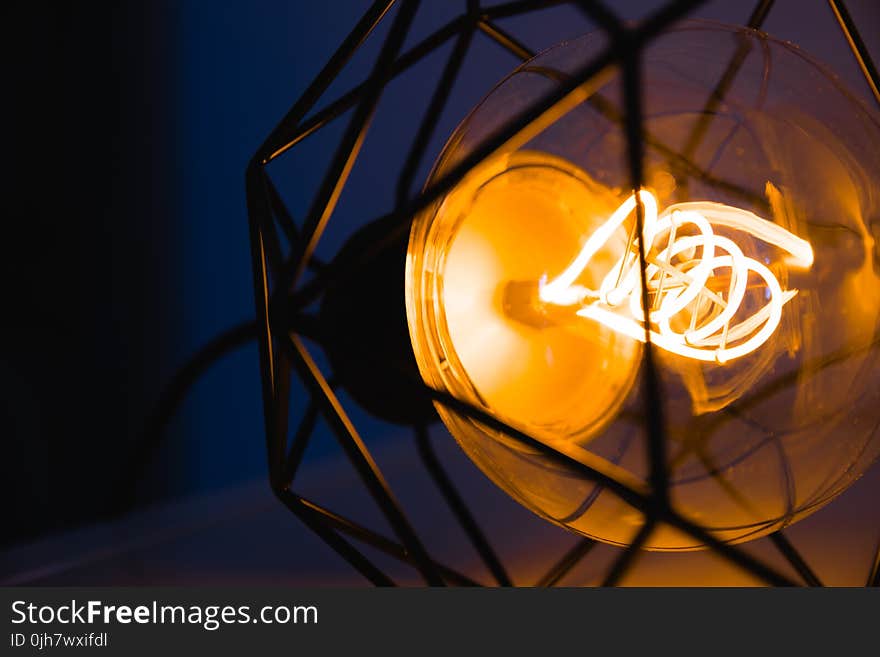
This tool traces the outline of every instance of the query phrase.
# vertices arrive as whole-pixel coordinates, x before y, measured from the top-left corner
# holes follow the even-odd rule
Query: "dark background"
[[[347,33],[367,3],[353,0],[334,2],[133,0],[126,2],[4,2],[2,7],[4,95],[2,106],[4,202],[0,288],[4,307],[0,356],[0,428],[4,450],[0,466],[4,519],[0,541],[6,544],[96,521],[112,512],[121,465],[169,376],[201,345],[221,330],[251,318],[254,309],[242,176],[248,158]],[[256,348],[249,345],[222,361],[197,385],[166,433],[167,439],[138,484],[138,504],[224,488],[264,476],[264,454]],[[389,104],[419,98],[418,109],[377,120],[339,209],[343,213],[378,214],[389,206],[393,189],[384,175],[404,151],[448,50],[444,49],[401,89],[390,90]],[[765,27],[772,35],[794,40],[834,69],[864,98],[870,98],[825,2],[780,0]],[[477,39],[428,154],[431,161],[459,120],[517,61],[493,45]],[[592,29],[579,14],[563,9],[502,23],[535,50]],[[284,172],[292,206],[305,204],[326,163],[332,141],[309,140]],[[459,2],[423,1],[412,39],[417,39],[460,11]],[[869,0],[848,2],[872,51],[877,52],[880,8]],[[331,99],[363,78],[376,51],[377,36],[328,93]],[[753,3],[713,2],[695,15],[744,23]],[[623,17],[638,18],[661,2],[611,2]],[[343,230],[328,233],[323,247],[330,256],[346,237]],[[322,138],[338,136],[339,124]],[[430,160],[415,179],[424,180]]]
[[[111,471],[122,460],[127,444],[169,370],[180,334],[173,280],[184,271],[175,232],[180,220],[175,165],[175,60],[179,52],[173,25],[156,3],[40,3],[4,3],[2,55],[6,92],[2,106],[6,151],[2,160],[6,207],[2,241],[3,345],[0,355],[0,385],[3,440],[2,477],[5,540],[55,529],[92,518],[106,512]]]

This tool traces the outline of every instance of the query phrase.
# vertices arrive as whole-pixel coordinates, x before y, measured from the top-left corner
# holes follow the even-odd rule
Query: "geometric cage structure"
[[[473,38],[488,38],[525,61],[535,54],[496,24],[497,20],[564,3],[559,0],[515,0],[483,8],[477,0],[467,0],[465,12],[404,52],[403,46],[418,5],[418,0],[376,0],[248,163],[246,181],[269,481],[273,493],[302,522],[371,583],[384,586],[395,583],[356,546],[358,541],[413,566],[428,585],[481,585],[436,555],[417,535],[334,390],[333,380],[320,369],[302,338],[324,345],[323,327],[311,311],[336,282],[372,266],[409,235],[412,218],[449,191],[477,165],[552,112],[610,66],[620,66],[624,91],[622,125],[626,138],[629,181],[633,190],[642,187],[644,139],[640,90],[640,55],[646,44],[702,3],[698,0],[672,0],[636,26],[626,25],[598,1],[570,2],[600,26],[609,42],[597,57],[495,131],[440,178],[418,194],[409,196],[410,185]],[[821,580],[780,530],[769,538],[801,578],[796,581],[738,547],[723,542],[676,511],[670,499],[665,453],[664,412],[651,340],[643,349],[644,425],[649,461],[649,493],[641,492],[570,457],[463,400],[428,386],[408,364],[364,355],[365,367],[386,369],[427,400],[439,404],[541,452],[547,459],[573,470],[643,514],[646,520],[629,546],[622,550],[603,578],[603,586],[618,583],[657,524],[664,523],[704,543],[711,550],[770,585],[821,585]],[[372,222],[377,227],[357,249],[346,250],[328,264],[316,260],[315,248],[330,220],[384,89],[390,80],[449,42],[454,44],[397,180],[397,204],[391,212]],[[296,475],[319,413],[323,417],[393,530],[393,537],[383,535],[296,493]],[[306,216],[295,222],[265,167],[348,110],[352,114]],[[498,585],[510,585],[514,581],[431,448],[424,419],[410,421],[422,461],[456,519]],[[368,79],[314,113],[313,109],[338,74],[378,24],[392,21]],[[879,103],[880,77],[842,0],[829,0],[839,25]],[[583,537],[533,584],[551,587],[588,554],[595,541]],[[708,108],[721,103],[743,60],[735,55],[707,101]],[[290,380],[299,377],[310,397],[303,417],[290,418]],[[773,0],[759,0],[745,26],[758,31],[774,5]],[[867,584],[880,586],[878,550]],[[639,263],[644,277],[646,256],[640,240]],[[643,218],[640,205],[636,215],[637,232],[641,234]],[[307,270],[315,274],[304,282]]]

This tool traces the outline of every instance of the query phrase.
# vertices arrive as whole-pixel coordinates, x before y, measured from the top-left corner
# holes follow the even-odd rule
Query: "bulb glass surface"
[[[725,541],[740,542],[779,529],[821,507],[849,486],[877,458],[880,405],[877,340],[880,335],[880,268],[876,238],[880,233],[880,125],[876,116],[803,52],[759,33],[708,23],[687,23],[652,42],[644,58],[645,182],[637,195],[629,186],[620,79],[614,72],[516,149],[496,152],[414,222],[407,261],[407,312],[417,363],[426,382],[480,406],[510,424],[641,491],[649,491],[641,377],[646,330],[654,345],[665,413],[671,500],[678,510]],[[439,406],[444,423],[470,458],[498,485],[534,512],[575,532],[614,544],[628,544],[646,519],[612,494],[517,441]],[[500,83],[453,133],[431,176],[435,181],[520,110],[547,93],[601,50],[601,37],[589,35],[543,52]],[[649,549],[677,550],[701,547],[692,539],[662,524],[647,540]],[[714,91],[730,60],[742,51],[742,64],[721,101]],[[647,256],[647,308],[643,308],[638,240]],[[636,235],[636,205],[641,202],[643,234]]]

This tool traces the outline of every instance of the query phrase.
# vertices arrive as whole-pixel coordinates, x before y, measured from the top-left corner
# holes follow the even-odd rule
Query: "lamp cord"
[[[218,334],[195,353],[175,372],[163,389],[153,409],[146,419],[141,433],[136,436],[123,466],[118,470],[110,510],[114,514],[122,513],[131,509],[136,501],[137,486],[162,443],[165,429],[196,382],[219,360],[257,338],[256,322],[252,320],[231,327]]]

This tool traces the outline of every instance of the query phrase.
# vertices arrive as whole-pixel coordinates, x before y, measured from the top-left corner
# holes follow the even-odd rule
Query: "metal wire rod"
[[[292,440],[285,460],[284,475],[284,487],[289,487],[293,481],[315,428],[318,417],[318,405],[312,400],[308,405]]]
[[[428,472],[456,519],[480,557],[497,582],[502,586],[512,586],[512,582],[501,561],[455,486],[443,467],[432,445],[426,427],[420,426],[415,428],[416,443],[420,457]]]
[[[388,484],[338,400],[301,341],[295,335],[291,335],[286,343],[294,367],[312,395],[347,456],[398,537],[404,545],[428,584],[443,585],[443,580],[437,572],[423,545],[392,492]]]
[[[774,4],[776,0],[759,0],[749,17],[747,21],[746,26],[752,29],[759,30],[762,26]]]
[[[272,144],[273,150],[262,157],[262,163],[267,164],[354,106],[362,97],[368,82],[363,82],[319,110],[315,114],[288,128],[284,141]],[[391,79],[395,78],[426,57],[462,30],[468,21],[468,15],[461,15],[451,21],[402,54],[393,64]]]
[[[392,66],[407,34],[419,4],[419,0],[401,0],[401,5],[368,80],[364,93],[349,123],[307,214],[301,231],[303,246],[296,250],[290,264],[296,263],[292,275],[280,277],[278,291],[282,291],[295,284],[304,271],[307,262],[316,247],[328,220],[333,211],[362,145],[380,98],[392,74]]]
[[[880,76],[869,52],[843,0],[829,0],[829,4],[835,17],[876,101],[880,105]]]
[[[880,587],[880,542],[879,540],[876,549],[875,547],[874,561],[869,573],[866,583],[866,586],[873,587]]]
[[[403,546],[388,538],[332,511],[310,500],[294,495],[303,505],[318,515],[336,529],[404,563],[412,565],[411,556]],[[434,562],[434,566],[450,583],[460,586],[474,587],[481,585],[471,578],[453,569],[438,563]]]
[[[292,247],[299,243],[300,237],[299,230],[288,210],[270,176],[266,175],[269,204],[276,219],[276,220],[281,227],[288,243]]]
[[[705,136],[711,123],[717,115],[717,110],[727,95],[752,48],[751,37],[742,35],[738,39],[737,47],[720,79],[710,94],[693,129],[688,137],[682,150],[682,156],[686,159],[690,159],[696,151]],[[746,26],[757,31],[762,26],[775,0],[760,0],[753,10]]]
[[[655,506],[666,507],[669,503],[669,491],[666,455],[666,432],[665,415],[661,397],[659,378],[653,348],[649,323],[644,324],[645,340],[643,352],[643,383],[645,398],[645,429],[649,462],[649,478]],[[634,225],[635,234],[641,236],[644,232],[644,208],[639,198],[643,183],[643,150],[644,146],[642,125],[641,66],[640,55],[634,50],[624,61],[623,82],[625,110],[625,127],[631,190],[636,190],[636,221]],[[640,275],[642,312],[648,317],[650,306],[647,276],[647,256],[643,239],[637,239]]]
[[[255,160],[264,164],[267,160],[266,151],[276,151],[270,155],[274,157],[290,147],[275,147],[271,145],[290,141],[284,135],[297,126],[304,116],[314,105],[354,54],[391,8],[396,0],[376,0],[367,10],[352,30],[343,41],[303,94],[283,118],[258,150]]]
[[[478,27],[481,31],[521,60],[525,61],[534,57],[535,53],[525,45],[514,37],[487,19],[481,19],[478,23]]]
[[[802,556],[780,530],[769,535],[769,539],[777,549],[810,587],[822,587],[823,585],[821,581]]]
[[[395,586],[394,582],[364,555],[329,526],[324,516],[308,506],[299,498],[287,490],[278,490],[276,495],[287,508],[330,547],[340,555],[369,581],[376,586]]]
[[[577,8],[589,19],[595,22],[614,40],[618,40],[624,36],[626,29],[623,23],[615,13],[598,0],[581,0],[575,3]]]
[[[266,178],[264,170],[252,160],[247,169],[245,175],[253,282],[256,330],[258,340],[262,402],[270,486],[275,490],[282,488],[283,446],[278,439],[276,427],[276,366],[273,337],[269,311],[269,281],[262,225],[266,225],[272,215],[265,183]]]
[[[401,174],[398,179],[396,191],[397,205],[403,205],[408,197],[409,191],[430,139],[433,134],[448,99],[451,89],[457,78],[473,36],[473,27],[463,30],[459,35],[439,79],[424,116],[401,169]]]
[[[627,546],[614,562],[602,582],[601,586],[606,587],[616,586],[627,572],[631,569],[639,555],[641,549],[653,531],[655,526],[655,522],[653,518],[648,518],[638,532],[629,546]]]
[[[576,542],[574,546],[570,549],[536,582],[535,586],[540,587],[553,587],[578,564],[598,543],[590,538],[582,538]]]

